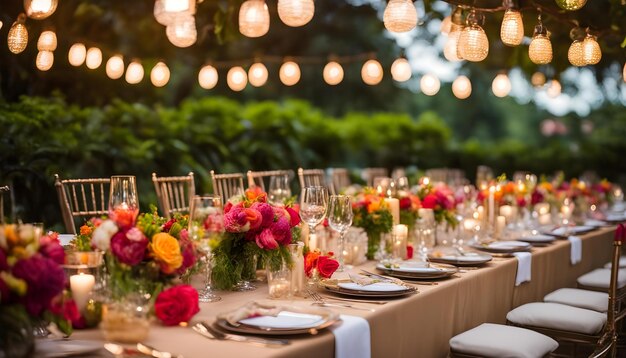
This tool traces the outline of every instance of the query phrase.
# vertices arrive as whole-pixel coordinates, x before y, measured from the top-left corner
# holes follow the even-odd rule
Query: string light
[[[453,81],[452,86],[453,95],[459,99],[464,99],[468,98],[471,94],[472,90],[471,82],[468,77],[464,76],[459,76]]]
[[[425,74],[420,81],[420,86],[421,90],[424,94],[429,96],[433,96],[439,92],[440,86],[440,80],[436,76],[429,74]]]
[[[569,11],[573,11],[577,10],[581,8],[586,4],[587,0],[556,0],[557,5],[563,9]]]
[[[269,30],[270,23],[269,12],[267,5],[264,0],[247,0],[241,5],[239,13],[239,31],[245,36],[253,38],[265,35]]]
[[[126,71],[125,80],[130,84],[137,84],[141,82],[144,76],[144,70],[142,66],[137,60],[133,60],[128,66],[127,70]]]
[[[124,73],[124,62],[122,56],[118,55],[114,55],[107,61],[105,70],[108,77],[114,80],[121,78]]]
[[[511,46],[515,46],[520,45],[524,36],[524,27],[521,12],[517,9],[512,8],[512,1],[507,4],[509,7],[505,12],[501,26],[500,34],[502,42],[506,45]]]
[[[21,53],[26,49],[28,42],[28,31],[24,24],[25,18],[25,14],[20,14],[9,30],[8,34],[7,43],[9,49],[12,53],[17,54]]]
[[[497,75],[494,79],[492,83],[492,91],[495,96],[502,98],[507,96],[510,93],[512,86],[509,78],[506,73],[502,73]]]
[[[282,22],[291,27],[298,27],[306,25],[313,18],[315,10],[314,1],[312,0],[278,0],[277,11]]]
[[[554,79],[552,80],[551,80],[546,91],[549,97],[554,98],[558,97],[561,93],[562,88],[560,83],[558,80]]]
[[[570,46],[568,50],[568,59],[571,64],[578,67],[587,65],[583,57],[583,42],[579,40],[574,40]]]
[[[218,81],[218,72],[214,67],[210,65],[205,65],[200,71],[198,75],[198,81],[201,87],[205,89],[211,89],[215,87]]]
[[[257,87],[261,87],[267,82],[268,78],[268,71],[265,65],[259,62],[257,62],[250,67],[248,71],[248,76],[249,82],[252,86]]]
[[[54,13],[56,9],[58,4],[58,0],[24,0],[24,7],[27,15],[31,18],[39,20],[45,19]]]
[[[55,51],[57,47],[57,37],[54,31],[47,30],[41,33],[37,43],[37,49],[40,51]]]
[[[487,57],[489,50],[489,44],[488,39],[483,29],[478,23],[478,14],[473,10],[468,17],[467,21],[468,25],[462,30],[459,40],[458,47],[460,58],[473,62],[479,62],[483,60]]]
[[[168,26],[175,22],[180,17],[193,16],[196,12],[196,0],[155,0],[154,13],[156,21],[165,26]]]
[[[287,86],[292,86],[296,84],[300,80],[301,74],[299,66],[295,62],[291,61],[285,61],[281,66],[279,71],[279,75],[281,82]]]
[[[384,11],[383,19],[385,28],[390,31],[397,33],[408,32],[417,26],[418,18],[416,8],[411,0],[390,0]]]
[[[451,16],[446,16],[442,21],[440,27],[440,32],[444,35],[449,35],[449,34],[451,30],[452,23]]]
[[[91,47],[93,48],[89,48],[86,54],[86,58],[85,62],[86,66],[90,69],[95,69],[97,68],[101,65],[102,61],[102,53],[100,49],[96,47]]]
[[[152,84],[156,87],[162,87],[166,85],[169,81],[170,77],[170,70],[166,64],[162,62],[158,62],[153,68],[151,72],[150,77]]]
[[[392,63],[391,70],[392,77],[395,81],[400,82],[404,82],[410,79],[412,74],[412,70],[410,65],[406,58],[398,58]]]
[[[532,75],[531,79],[532,86],[539,87],[543,86],[546,82],[546,76],[541,72],[536,72]]]
[[[533,37],[529,46],[529,57],[532,62],[536,64],[547,64],[551,62],[553,55],[551,42],[549,38],[547,33],[547,29],[543,26],[541,18],[541,13],[539,13],[538,18],[538,23],[535,27],[534,33]]]
[[[169,41],[174,45],[181,48],[185,48],[191,46],[196,42],[197,38],[197,32],[195,20],[195,16],[186,16],[178,18],[172,23],[166,27],[166,35]]]
[[[601,49],[597,41],[595,36],[587,34],[582,44],[583,58],[586,64],[590,65],[594,65],[598,63],[601,59],[602,55]]]
[[[462,9],[457,7],[454,11],[451,16],[451,20],[450,31],[448,35],[448,38],[444,46],[444,56],[448,61],[453,62],[457,62],[462,61],[459,51],[459,46],[458,46],[461,33],[463,31],[462,18]]]
[[[242,91],[246,87],[247,83],[247,76],[245,71],[241,66],[237,66],[230,69],[227,74],[227,83],[231,90],[236,91]]]
[[[52,67],[54,60],[54,55],[52,51],[39,51],[37,56],[36,59],[36,66],[39,70],[43,71],[47,71]]]
[[[323,71],[323,77],[326,83],[330,85],[336,85],[342,82],[344,75],[344,71],[341,65],[335,61],[331,61],[326,64]]]
[[[366,61],[362,67],[361,71],[361,75],[364,82],[369,85],[376,85],[382,81],[383,75],[383,70],[381,65],[377,60],[372,59],[367,61]]]
[[[76,67],[80,66],[85,62],[86,54],[86,48],[84,44],[80,43],[76,43],[71,46],[69,51],[68,54],[68,60],[71,65]]]

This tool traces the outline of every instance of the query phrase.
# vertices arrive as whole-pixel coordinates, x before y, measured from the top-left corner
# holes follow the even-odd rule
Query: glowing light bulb
[[[267,82],[268,78],[268,71],[265,65],[259,62],[257,62],[250,67],[248,71],[248,79],[250,84],[255,87],[261,87]]]
[[[43,71],[47,71],[52,67],[54,60],[54,55],[52,51],[39,51],[39,52],[36,58],[36,66],[39,70]]]
[[[170,70],[166,64],[162,62],[158,62],[153,68],[151,72],[150,77],[152,84],[156,87],[162,87],[166,85],[169,81],[170,77]]]
[[[269,11],[267,5],[264,0],[247,0],[241,5],[239,13],[239,31],[245,36],[253,38],[265,35],[269,30],[270,22]]]
[[[444,56],[447,60],[451,62],[455,62],[462,61],[462,59],[459,55],[459,41],[463,28],[453,23],[451,26],[451,30],[444,46]]]
[[[312,0],[278,0],[277,8],[279,17],[284,24],[293,27],[298,27],[306,25],[313,18],[315,10],[314,1]]]
[[[174,23],[178,18],[192,16],[196,13],[196,0],[156,0],[153,11],[156,21],[165,26],[168,26]]]
[[[106,73],[109,78],[114,79],[118,79],[122,77],[124,73],[124,62],[122,56],[118,55],[114,55],[108,60],[106,64]]]
[[[96,47],[91,47],[93,48],[89,48],[86,54],[86,61],[85,59],[86,66],[90,69],[95,69],[99,67],[101,65],[102,61],[102,53],[100,49]]]
[[[300,80],[301,74],[299,66],[295,62],[291,61],[287,61],[282,64],[279,71],[279,75],[281,82],[287,86],[292,86],[296,84]]]
[[[397,58],[393,63],[391,67],[391,71],[392,77],[395,81],[400,82],[404,82],[410,79],[412,74],[412,70],[410,65],[406,58]]]
[[[546,35],[539,34],[535,35],[531,41],[529,48],[529,57],[533,63],[538,64],[549,64],[552,60],[552,47],[551,42]]]
[[[383,18],[386,29],[392,32],[400,33],[409,31],[416,27],[418,19],[416,8],[411,0],[390,0],[385,9],[384,12]]]
[[[487,57],[489,50],[489,44],[488,39],[483,29],[478,24],[473,24],[473,25],[465,27],[461,33],[459,40],[459,57],[472,62],[479,62],[483,60]]]
[[[506,45],[511,46],[516,46],[521,44],[524,34],[524,27],[522,18],[521,14],[519,10],[511,9],[507,9],[504,15],[501,27],[501,31],[500,33],[502,42]]]
[[[215,87],[218,81],[218,73],[216,69],[212,66],[206,64],[200,71],[198,75],[198,81],[201,87],[205,89],[211,89]]]
[[[247,83],[247,76],[245,71],[241,66],[237,66],[230,69],[227,74],[227,83],[231,90],[236,91],[242,91],[246,87]]]
[[[9,30],[8,34],[7,43],[9,49],[12,53],[17,54],[21,53],[26,49],[28,42],[28,30],[24,24],[25,18],[21,13],[17,20],[13,24]]]
[[[543,86],[546,82],[546,76],[541,72],[536,72],[532,75],[531,79],[532,86],[539,87]]]
[[[559,81],[555,79],[554,79],[552,80],[551,80],[546,91],[548,96],[552,98],[554,98],[558,97],[561,93],[562,87]]]
[[[189,16],[179,17],[169,25],[166,28],[166,35],[169,41],[174,45],[181,48],[185,48],[191,46],[196,42],[197,38],[197,32],[195,20],[195,16],[190,15]]]
[[[127,68],[125,77],[126,81],[130,84],[137,84],[141,82],[144,76],[144,70],[142,66],[139,62],[135,60],[130,63]]]
[[[501,98],[506,96],[510,93],[512,86],[509,77],[505,74],[498,74],[494,79],[492,83],[492,91],[494,95]]]
[[[569,11],[573,11],[577,10],[581,8],[586,4],[587,0],[556,0],[557,5],[563,9]]]
[[[440,27],[440,31],[443,35],[447,35],[450,33],[452,24],[451,16],[446,16],[442,21]]]
[[[439,92],[440,86],[440,80],[436,76],[429,74],[425,74],[420,81],[420,86],[421,90],[424,94],[429,96],[433,96]]]
[[[58,0],[24,0],[24,7],[27,15],[31,18],[39,20],[45,19],[54,13],[56,9],[58,4]]]
[[[361,70],[361,75],[364,82],[369,85],[376,85],[382,81],[383,75],[383,70],[381,65],[377,60],[372,59],[364,63]]]
[[[471,94],[472,90],[471,82],[468,77],[464,76],[458,76],[452,84],[452,90],[454,95],[459,99],[464,99],[468,98]]]
[[[323,77],[326,83],[330,85],[336,85],[342,82],[344,75],[344,71],[341,65],[335,61],[331,61],[325,65],[323,72]]]
[[[76,43],[71,46],[68,55],[68,60],[71,65],[76,67],[81,66],[85,62],[86,54],[86,48],[84,44],[80,43]]]
[[[56,50],[57,46],[57,37],[54,31],[47,30],[41,33],[37,43],[37,49],[40,51],[52,51]]]

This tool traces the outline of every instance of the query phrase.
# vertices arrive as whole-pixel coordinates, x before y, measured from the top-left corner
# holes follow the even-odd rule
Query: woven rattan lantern
[[[54,13],[56,9],[58,4],[58,0],[24,0],[24,8],[28,17],[39,20],[45,19]]]
[[[383,17],[385,29],[397,33],[408,32],[417,26],[418,18],[416,8],[411,0],[390,0],[385,8]]]
[[[301,75],[300,68],[296,62],[290,61],[285,61],[281,66],[279,71],[279,75],[281,82],[287,86],[292,86],[299,82]]]
[[[52,51],[39,51],[39,52],[36,58],[36,66],[39,70],[43,71],[47,71],[52,67],[54,60],[54,55]]]
[[[255,87],[261,87],[267,82],[268,78],[268,71],[266,67],[263,63],[257,62],[250,67],[248,71],[248,79],[251,85]]]
[[[241,91],[246,88],[247,82],[247,75],[245,70],[241,66],[237,66],[230,69],[227,74],[227,83],[231,90],[236,91]]]
[[[54,31],[47,30],[42,32],[39,37],[37,44],[37,49],[40,51],[55,51],[57,47],[57,37]]]
[[[453,95],[459,99],[464,99],[468,98],[471,94],[472,90],[471,82],[468,77],[464,76],[459,76],[453,81],[452,86]]]
[[[451,16],[446,16],[442,21],[440,27],[440,32],[444,35],[449,35],[451,28],[452,23]]]
[[[96,47],[92,47],[87,50],[85,62],[86,66],[90,69],[95,69],[99,67],[101,65],[102,61],[102,53],[100,49]]]
[[[12,53],[17,54],[21,53],[26,49],[28,42],[28,30],[24,24],[25,18],[25,14],[20,14],[9,30],[8,34],[7,43],[9,49]]]
[[[282,22],[291,27],[298,27],[306,25],[313,18],[315,10],[314,1],[312,0],[278,0],[277,11]]]
[[[495,96],[502,98],[507,96],[510,93],[512,86],[509,78],[506,73],[502,73],[497,75],[494,79],[492,83],[492,91]]]
[[[571,64],[578,67],[587,65],[583,57],[583,42],[579,40],[574,40],[570,46],[568,50],[568,59]]]
[[[508,8],[505,12],[501,26],[500,36],[503,43],[508,46],[515,46],[520,45],[524,36],[524,27],[521,13],[518,9]]]
[[[84,44],[80,43],[74,43],[70,48],[68,54],[68,60],[71,65],[76,67],[81,66],[85,62],[86,54],[86,48]]]
[[[473,10],[468,17],[466,26],[461,33],[458,44],[459,56],[461,58],[473,62],[479,62],[483,60],[487,57],[489,50],[489,44],[487,36],[482,27],[478,24],[480,16]]]
[[[383,69],[381,65],[377,60],[372,59],[367,61],[366,61],[362,67],[361,71],[361,75],[364,82],[369,85],[376,85],[382,81],[383,75]]]
[[[178,18],[192,16],[196,14],[196,0],[156,0],[154,7],[154,14],[156,21],[165,26],[168,26],[174,23]]]
[[[440,80],[435,76],[431,74],[425,74],[420,81],[420,89],[424,94],[429,96],[433,96],[439,92],[440,86]]]
[[[400,82],[404,82],[410,79],[412,74],[412,70],[410,64],[406,58],[398,58],[392,63],[391,70],[392,77],[395,81]]]
[[[156,87],[162,87],[166,85],[169,81],[170,77],[170,70],[166,64],[162,62],[158,62],[153,68],[151,72],[150,77],[152,84]]]
[[[269,11],[267,5],[264,0],[247,0],[241,5],[239,13],[239,31],[245,36],[253,38],[259,37],[265,35],[269,30],[270,22]]]
[[[126,81],[130,84],[137,84],[141,82],[144,76],[144,70],[142,66],[137,60],[133,60],[128,66],[125,77]]]
[[[587,0],[556,0],[557,5],[563,9],[565,10],[572,11],[578,10],[584,6],[586,4]]]
[[[453,12],[451,16],[450,32],[448,33],[448,37],[444,46],[443,54],[446,59],[451,62],[457,62],[463,60],[459,55],[459,48],[458,44],[463,27],[462,12],[461,8],[457,7]]]
[[[552,46],[551,42],[548,36],[547,29],[543,26],[540,13],[538,17],[538,23],[535,27],[534,33],[533,37],[529,46],[529,57],[532,62],[536,64],[547,64],[551,62],[553,57]]]
[[[205,65],[200,71],[198,75],[198,81],[201,87],[205,89],[211,89],[215,87],[218,81],[218,73],[215,67],[209,65]]]
[[[189,16],[180,17],[166,27],[166,34],[169,41],[174,45],[181,48],[185,48],[191,46],[196,42],[197,38],[197,32],[195,20],[194,16],[189,15]]]
[[[329,61],[325,66],[323,72],[323,77],[326,83],[330,85],[336,85],[342,82],[344,75],[344,71],[342,67],[339,63],[334,61]]]
[[[587,35],[582,43],[583,58],[586,64],[590,65],[594,65],[598,63],[601,59],[602,55],[601,49],[599,45],[595,36],[588,34]]]
[[[124,62],[122,56],[118,55],[110,57],[106,64],[105,69],[107,76],[111,79],[117,79],[121,78],[124,73]]]

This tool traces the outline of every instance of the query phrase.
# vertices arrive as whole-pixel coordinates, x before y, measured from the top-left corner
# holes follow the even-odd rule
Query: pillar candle
[[[399,224],[393,226],[392,230],[393,242],[393,257],[403,259],[403,260],[407,258],[407,249],[408,231],[408,227],[405,225]]]
[[[548,214],[543,214],[539,215],[538,220],[539,224],[542,225],[547,225],[551,224],[552,220],[552,218],[551,214],[547,213]]]
[[[504,217],[506,218],[507,222],[509,222],[512,220],[513,216],[513,210],[512,206],[508,205],[502,205],[499,210],[499,214]]]
[[[489,189],[488,206],[488,212],[489,210],[488,217],[488,224],[490,225],[494,225],[495,221],[494,222],[495,216],[495,192],[496,188],[492,185]]]
[[[504,230],[506,226],[506,218],[503,216],[497,216],[496,221],[496,237],[500,239],[503,236]]]
[[[396,225],[400,223],[400,211],[399,200],[395,198],[386,198],[384,199],[388,206],[393,218],[393,224]]]
[[[80,313],[84,309],[89,299],[92,290],[95,284],[95,276],[88,274],[81,273],[79,274],[70,276],[70,285],[73,298]]]

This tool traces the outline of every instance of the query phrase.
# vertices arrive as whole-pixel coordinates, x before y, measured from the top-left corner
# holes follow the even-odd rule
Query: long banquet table
[[[373,308],[375,312],[361,311],[348,308],[331,308],[342,314],[360,316],[366,319],[370,325],[372,357],[445,357],[448,353],[448,341],[452,336],[485,322],[504,323],[507,312],[522,304],[542,300],[544,295],[560,287],[575,287],[577,277],[608,262],[611,256],[614,227],[600,229],[582,236],[582,261],[574,266],[570,262],[570,244],[568,240],[559,240],[546,247],[536,247],[532,249],[532,280],[516,287],[514,283],[517,269],[517,260],[513,258],[498,258],[478,269],[465,271],[434,285],[418,285],[419,293],[408,297],[394,300],[384,305],[358,303],[358,305]],[[334,357],[334,335],[326,329],[315,336],[291,337],[292,344],[281,348],[265,348],[237,342],[209,340],[196,334],[188,327],[166,328],[155,324],[146,343],[159,349],[191,357],[226,357],[230,358],[242,356],[259,358],[266,357]],[[222,302],[201,304],[201,311],[194,317],[194,321],[212,321],[216,314],[234,309],[250,301],[267,299],[267,286],[259,283],[259,289],[251,292],[220,292]],[[75,339],[101,340],[100,332],[96,330],[75,331]],[[275,301],[286,304],[310,305],[311,300],[297,298],[291,301]],[[375,263],[367,262],[358,268],[374,270]],[[104,351],[101,356],[109,356]]]

